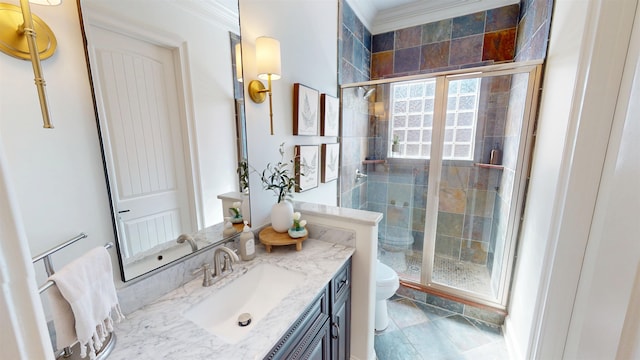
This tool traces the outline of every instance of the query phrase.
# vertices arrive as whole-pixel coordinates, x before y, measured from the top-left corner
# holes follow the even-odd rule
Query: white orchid
[[[300,212],[294,212],[293,217],[293,224],[292,229],[296,231],[300,231],[303,230],[307,223],[307,221],[305,220],[301,220],[301,216]]]

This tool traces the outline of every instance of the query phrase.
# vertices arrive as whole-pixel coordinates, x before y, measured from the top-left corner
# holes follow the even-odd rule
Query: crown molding
[[[370,31],[373,34],[378,34],[450,18],[471,14],[476,12],[483,11],[514,4],[519,3],[519,0],[440,0],[418,1],[409,4],[397,6],[387,10],[378,11],[371,1],[367,0],[344,0],[348,2],[356,14]]]
[[[206,21],[236,34],[240,34],[239,21],[239,12],[237,1],[219,0],[214,0],[212,1],[171,1],[170,3],[191,13]]]

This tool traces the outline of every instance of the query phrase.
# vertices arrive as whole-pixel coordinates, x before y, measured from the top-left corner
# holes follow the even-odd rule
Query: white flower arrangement
[[[305,220],[301,220],[301,213],[299,212],[294,212],[293,217],[293,222],[292,229],[296,231],[300,231],[303,230],[307,223],[307,221]]]

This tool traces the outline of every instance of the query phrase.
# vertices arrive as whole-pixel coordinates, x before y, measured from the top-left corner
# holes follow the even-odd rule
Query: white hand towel
[[[51,299],[52,310],[57,337],[57,344],[60,349],[74,344],[76,340],[80,342],[81,357],[86,357],[86,350],[88,346],[90,358],[94,360],[96,350],[100,349],[105,338],[113,330],[112,309],[117,322],[123,319],[113,281],[112,269],[110,256],[104,247],[97,247],[62,268],[48,279],[55,281],[57,289],[51,289],[48,293]],[[67,310],[70,305],[72,314]],[[60,293],[64,299],[59,298]],[[75,334],[70,333],[75,329]]]

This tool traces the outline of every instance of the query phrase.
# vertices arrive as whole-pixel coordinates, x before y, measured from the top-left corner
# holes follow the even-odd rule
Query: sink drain
[[[248,313],[243,313],[238,316],[238,325],[241,327],[245,327],[249,325],[251,323],[252,319],[251,315]]]

